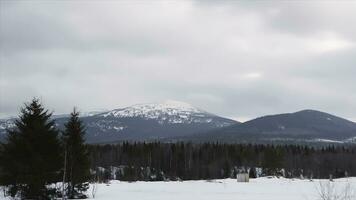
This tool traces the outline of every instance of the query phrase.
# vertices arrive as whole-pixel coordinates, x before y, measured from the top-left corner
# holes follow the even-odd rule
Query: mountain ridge
[[[312,141],[336,143],[349,142],[355,142],[356,134],[356,123],[346,119],[324,112],[311,109],[306,109],[295,112],[262,116],[242,123],[213,114],[183,102],[169,100],[159,103],[154,103],[136,104],[131,106],[105,111],[84,113],[80,117],[87,128],[87,143],[113,143],[125,140],[132,141],[150,141],[154,140],[169,141],[199,141],[244,142],[277,141]],[[69,117],[65,115],[54,115],[53,117],[59,129],[64,129],[63,125]],[[0,120],[0,138],[6,128],[12,128],[14,119],[7,120]]]
[[[83,116],[80,117],[87,129],[86,139],[88,143],[102,143],[115,141],[130,140],[140,141],[147,140],[159,140],[164,138],[187,135],[197,132],[205,131],[238,123],[237,121],[221,117],[203,110],[186,103],[170,100],[159,103],[136,104],[132,106],[112,110]],[[54,115],[52,118],[54,119],[58,128],[63,129],[68,117],[63,115],[58,116]],[[6,127],[11,127],[11,120],[0,120],[0,127],[3,133]]]
[[[245,122],[240,124],[234,125],[217,130],[215,130],[193,136],[190,139],[194,140],[194,136],[201,140],[208,141],[219,141],[226,142],[224,141],[245,142],[256,142],[269,140],[270,141],[277,140],[281,141],[294,140],[296,141],[302,138],[305,140],[325,142],[329,140],[330,141],[340,142],[355,141],[352,138],[356,136],[356,123],[340,117],[316,110],[307,109],[291,113],[286,113],[262,116]]]

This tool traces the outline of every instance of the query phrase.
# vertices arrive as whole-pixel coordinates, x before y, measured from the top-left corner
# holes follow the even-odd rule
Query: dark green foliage
[[[121,180],[158,180],[167,179],[176,180],[180,179],[187,180],[230,178],[235,178],[238,171],[242,169],[252,169],[248,172],[252,178],[256,177],[261,171],[255,168],[262,168],[262,174],[268,176],[276,176],[299,177],[304,172],[304,177],[313,175],[314,178],[328,178],[330,173],[337,177],[344,176],[345,172],[350,176],[356,176],[356,146],[340,147],[331,147],[316,149],[310,147],[291,145],[268,145],[234,144],[202,143],[203,144],[181,143],[125,143],[114,145],[91,145],[90,148],[92,164],[93,169],[100,166],[110,170],[110,166],[119,167],[125,167],[125,173],[115,177]],[[151,175],[156,178],[147,178],[148,167]],[[160,173],[164,173],[164,177]]]
[[[69,184],[66,190],[66,194],[69,198],[73,198],[82,197],[84,192],[88,189],[89,185],[88,182],[90,179],[90,165],[88,152],[87,147],[84,143],[85,128],[79,118],[79,113],[74,109],[69,120],[65,125],[65,130],[63,133],[62,137],[64,148],[65,161],[66,165],[64,169],[66,174],[65,178],[65,182]]]
[[[134,168],[136,167],[129,166],[125,168],[124,171],[124,175],[122,176],[122,180],[125,181],[129,181],[129,182],[138,180],[138,176],[137,173],[138,175],[137,169]]]
[[[251,167],[253,168],[250,168],[249,173],[249,177],[252,178],[257,178],[257,173],[255,167]]]
[[[22,199],[48,199],[52,198],[56,191],[47,187],[51,183],[59,181],[60,171],[62,165],[61,150],[58,138],[58,132],[54,125],[54,121],[50,120],[51,114],[43,108],[38,99],[33,99],[30,104],[25,104],[25,107],[21,109],[21,113],[18,120],[15,122],[16,127],[8,132],[6,143],[1,145],[2,151],[0,157],[1,163],[0,185],[5,185],[10,196],[20,195]]]

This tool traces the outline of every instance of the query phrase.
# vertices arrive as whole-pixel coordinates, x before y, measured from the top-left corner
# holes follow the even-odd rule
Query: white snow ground
[[[113,181],[109,184],[97,184],[97,191],[95,199],[100,200],[114,200],[118,199],[131,200],[214,200],[300,200],[317,200],[321,199],[317,192],[320,191],[320,181],[325,187],[329,180],[316,180],[312,181],[306,180],[295,180],[280,178],[260,178],[253,179],[248,183],[239,183],[234,179],[228,179],[209,181],[195,181],[173,182],[135,182],[131,183],[125,182]],[[330,184],[336,185],[334,194],[344,194],[344,190],[348,184],[353,193],[351,197],[344,200],[352,199],[356,199],[356,178],[351,178],[347,179],[337,179]],[[88,192],[91,198],[91,188]],[[1,194],[0,199],[5,199]],[[343,198],[334,198],[338,200]]]

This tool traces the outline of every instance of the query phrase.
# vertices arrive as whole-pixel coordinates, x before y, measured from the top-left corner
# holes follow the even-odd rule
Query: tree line
[[[124,142],[124,143],[112,145],[89,145],[90,152],[91,168],[94,169],[100,168],[102,172],[102,178],[113,178],[130,181],[145,180],[195,180],[204,179],[235,178],[237,173],[244,172],[249,173],[252,178],[258,176],[283,176],[289,178],[329,178],[331,174],[334,178],[349,176],[356,176],[356,146],[330,146],[321,148],[293,145],[269,145],[247,144],[230,144],[208,143],[199,144],[189,143],[134,143]]]
[[[283,176],[289,178],[297,177],[322,178],[352,176],[356,176],[356,146],[332,146],[320,148],[294,145],[227,144],[213,143],[163,143],[157,142],[147,143],[143,142],[137,143],[126,142],[110,145],[91,145],[85,144],[85,128],[79,117],[79,113],[74,109],[62,131],[58,130],[51,113],[42,106],[38,99],[34,99],[29,103],[24,105],[16,122],[14,128],[8,130],[6,141],[0,144],[0,185],[5,187],[5,194],[23,199],[86,198],[85,192],[88,188],[90,181],[98,182],[113,179],[128,181],[137,181],[192,180],[226,178],[235,178],[238,173],[249,173],[251,178],[262,176]]]
[[[68,121],[65,125],[65,129],[62,133],[55,127],[55,121],[51,118],[52,114],[45,110],[38,99],[33,99],[31,103],[26,104],[22,109],[18,120],[16,120],[14,128],[7,131],[6,141],[0,144],[0,185],[5,186],[5,194],[14,197],[18,197],[22,199],[53,199],[59,197],[63,199],[72,198],[81,198],[86,197],[84,193],[88,188],[88,182],[90,178],[90,169],[89,152],[84,142],[84,137],[85,131],[84,127],[79,119],[79,113],[74,109]],[[62,182],[60,188],[56,187],[57,182]]]

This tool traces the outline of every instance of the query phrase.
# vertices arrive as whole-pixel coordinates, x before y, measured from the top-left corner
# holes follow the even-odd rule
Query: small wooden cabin
[[[249,174],[247,173],[238,173],[237,176],[237,182],[249,182]]]

